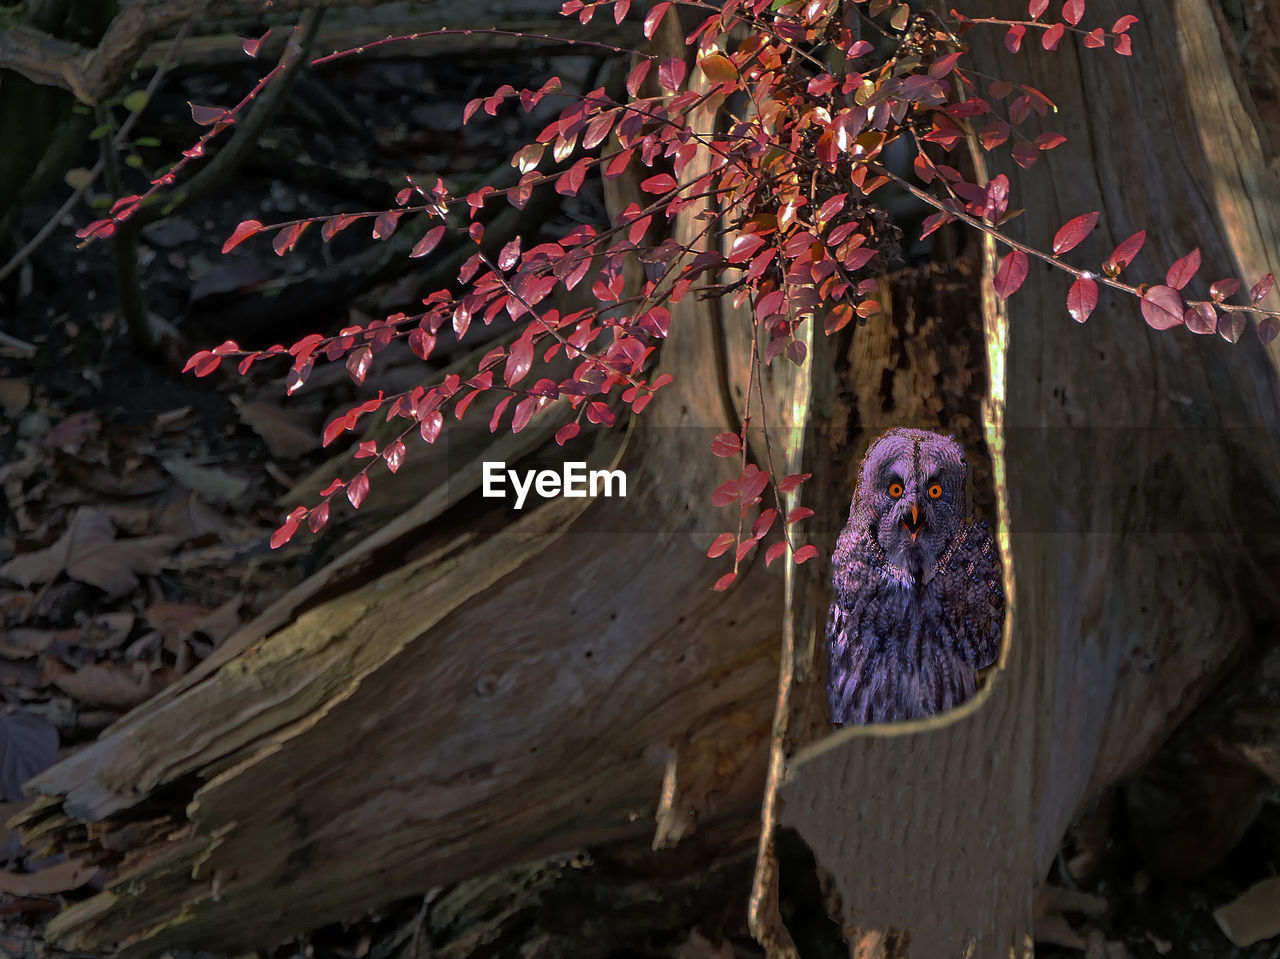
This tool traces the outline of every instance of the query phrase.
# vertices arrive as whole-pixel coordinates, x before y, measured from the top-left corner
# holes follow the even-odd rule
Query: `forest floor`
[[[477,177],[497,168],[531,123],[513,110],[463,128],[462,104],[504,83],[539,82],[552,72],[589,82],[600,64],[582,56],[380,59],[307,77],[230,183],[144,228],[137,250],[147,308],[165,330],[159,351],[141,351],[122,317],[110,243],[78,248],[72,232],[94,216],[82,206],[0,289],[0,590],[0,825],[25,802],[20,784],[198,665],[217,645],[364,528],[350,515],[319,539],[301,534],[287,550],[271,551],[267,539],[281,519],[281,499],[336,451],[320,449],[321,428],[336,411],[425,372],[408,354],[393,356],[360,388],[337,366],[319,369],[305,390],[286,399],[279,368],[264,363],[242,378],[224,370],[202,380],[179,372],[186,355],[230,336],[260,347],[401,309],[422,295],[414,275],[396,271],[319,300],[299,292],[370,240],[350,235],[325,246],[313,235],[290,257],[276,258],[261,237],[222,257],[218,248],[242,218],[276,222],[297,216],[391,206],[405,174]],[[680,887],[694,906],[654,921],[626,886],[654,876],[654,855],[600,850],[491,877],[484,889],[461,884],[388,906],[379,916],[324,928],[262,954],[333,959],[582,955],[722,959],[761,955],[745,930],[751,860],[732,855]],[[1143,794],[1117,788],[1074,831],[1044,896],[1038,956],[1280,958],[1280,941],[1235,949],[1214,922],[1212,911],[1280,869],[1280,810],[1275,792],[1263,790],[1239,841],[1196,863],[1189,879],[1167,864],[1153,866],[1150,841],[1139,839]],[[43,925],[62,905],[100,890],[106,877],[91,865],[43,855],[0,827],[0,956],[65,955],[42,938]],[[231,103],[254,80],[256,65],[173,70],[134,132],[161,143],[134,149],[146,169],[166,162],[195,137],[186,103]],[[785,910],[808,956],[833,954],[830,936],[802,931],[822,923],[819,891],[802,878],[789,880]],[[69,190],[60,180],[27,205],[20,223],[0,249],[4,260],[51,217]],[[550,914],[587,916],[595,920],[634,930],[632,941],[548,932]],[[602,216],[599,195],[588,190],[536,224],[547,233]],[[93,166],[98,145],[87,141],[77,165]],[[787,859],[792,875],[803,876],[804,850]],[[1213,831],[1211,822],[1191,822],[1186,829]]]

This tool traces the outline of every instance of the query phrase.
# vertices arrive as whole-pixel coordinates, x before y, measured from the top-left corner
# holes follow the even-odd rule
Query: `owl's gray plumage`
[[[1004,600],[997,548],[986,524],[966,518],[966,462],[962,448],[949,436],[917,429],[892,429],[872,443],[863,460],[849,515],[832,557],[833,594],[827,626],[829,664],[828,687],[832,723],[876,723],[928,716],[957,706],[974,693],[978,671],[996,661],[1004,616]]]

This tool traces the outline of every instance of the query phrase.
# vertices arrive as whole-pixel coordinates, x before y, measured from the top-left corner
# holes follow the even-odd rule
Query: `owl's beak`
[[[902,521],[903,528],[911,535],[913,543],[923,526],[923,522],[919,515],[918,504],[912,503],[910,508],[911,512],[911,516],[909,521],[904,517]]]

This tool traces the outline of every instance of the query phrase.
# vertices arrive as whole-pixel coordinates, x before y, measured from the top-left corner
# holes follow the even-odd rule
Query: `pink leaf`
[[[1053,25],[1043,33],[1041,40],[1042,46],[1046,51],[1052,51],[1056,49],[1065,33],[1065,27],[1061,22]]]
[[[723,484],[714,491],[712,495],[712,505],[718,507],[722,507],[736,501],[739,497],[741,493],[740,484],[736,479]]]
[[[785,477],[778,485],[778,491],[785,494],[790,492],[797,488],[812,476],[810,473],[797,473]]]
[[[1257,334],[1264,347],[1270,345],[1280,331],[1280,323],[1275,316],[1265,316],[1259,322],[1257,326]]]
[[[225,242],[221,252],[225,254],[246,239],[264,230],[264,225],[259,221],[253,219],[243,221],[236,227],[232,234]]]
[[[653,8],[646,16],[643,23],[643,30],[644,36],[651,40],[661,21],[672,4],[668,2],[663,2],[654,6]]]
[[[396,473],[403,463],[406,452],[405,444],[401,440],[396,440],[387,446],[382,455],[390,472]]]
[[[555,440],[558,446],[563,446],[570,440],[577,436],[580,430],[579,424],[575,421],[564,425],[555,434]]]
[[[1213,283],[1210,288],[1210,295],[1215,301],[1220,302],[1235,294],[1239,289],[1241,285],[1239,280],[1232,278],[1226,278]]]
[[[1211,303],[1198,303],[1188,308],[1184,315],[1184,321],[1188,329],[1197,334],[1211,334],[1216,331],[1218,322],[1216,310]]]
[[[1185,307],[1181,295],[1174,289],[1165,285],[1155,285],[1147,290],[1141,300],[1141,311],[1148,325],[1157,330],[1164,330],[1183,324]]]
[[[787,544],[785,541],[776,543],[770,546],[766,552],[766,559],[765,557],[766,566],[768,566],[786,552]]]
[[[1167,272],[1166,279],[1167,285],[1177,290],[1182,290],[1192,278],[1201,265],[1201,255],[1198,247],[1173,263]]]
[[[1020,250],[1014,250],[1005,257],[999,266],[993,279],[994,292],[1002,300],[1006,299],[1022,285],[1029,273],[1029,261],[1026,253]]]
[[[1098,297],[1098,285],[1094,280],[1086,278],[1079,278],[1072,285],[1069,291],[1067,301],[1068,312],[1076,322],[1083,323],[1087,320],[1097,305]]]
[[[228,111],[222,108],[199,105],[189,102],[192,118],[197,124],[206,126],[214,124],[225,119],[230,120],[231,118]]]
[[[361,473],[351,479],[346,489],[346,494],[348,499],[354,508],[358,509],[363,502],[368,492],[370,483],[367,474]]]
[[[1272,273],[1268,272],[1251,288],[1249,296],[1251,304],[1256,304],[1266,297],[1273,287],[1274,283],[1274,277]]]
[[[1238,341],[1244,330],[1246,323],[1244,314],[1239,311],[1229,311],[1221,316],[1218,321],[1217,328],[1219,335],[1229,342],[1234,343]]]
[[[658,71],[659,84],[670,93],[676,93],[683,83],[687,72],[687,66],[681,58],[672,57],[660,64]]]
[[[785,522],[788,526],[814,515],[814,511],[810,508],[806,507],[797,507],[788,512]]]
[[[444,225],[438,225],[430,230],[422,239],[417,242],[409,254],[410,258],[417,258],[425,256],[434,250],[442,238],[446,229]]]
[[[1049,4],[1048,0],[1029,0],[1028,9],[1028,15],[1030,19],[1037,20],[1043,15],[1048,8]]]
[[[736,535],[731,532],[726,532],[717,536],[708,550],[706,555],[710,558],[715,558],[726,552],[736,541]]]
[[[1085,0],[1065,0],[1063,7],[1062,14],[1064,20],[1073,26],[1079,23],[1083,16],[1085,11]]]
[[[1104,263],[1104,270],[1110,274],[1114,272],[1117,273],[1131,263],[1141,249],[1146,239],[1146,230],[1140,230],[1118,245]]]
[[[270,548],[277,549],[288,543],[297,530],[299,525],[299,519],[290,516],[285,523],[274,532],[270,539]]]
[[[732,571],[719,578],[713,588],[716,591],[725,591],[735,580],[738,575]]]
[[[794,556],[794,561],[797,565],[801,565],[819,555],[817,548],[812,545],[806,545],[797,550]]]
[[[523,334],[513,345],[507,358],[504,370],[504,377],[506,384],[510,386],[518,382],[526,376],[531,368],[534,355],[532,336]]]
[[[725,432],[717,435],[712,441],[711,448],[714,455],[721,457],[729,457],[740,453],[742,449],[740,438],[732,433]]]

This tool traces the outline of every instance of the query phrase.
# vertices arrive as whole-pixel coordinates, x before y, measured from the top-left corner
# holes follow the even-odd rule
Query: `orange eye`
[[[928,489],[928,494],[930,498],[937,499],[942,495],[942,489],[940,484],[934,483]]]
[[[899,483],[895,482],[889,486],[888,491],[890,496],[895,499],[900,498],[903,494],[903,486]]]

